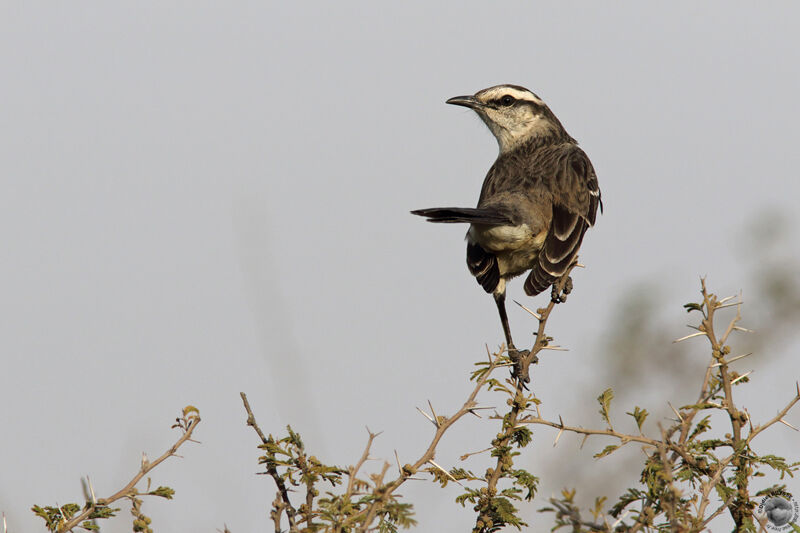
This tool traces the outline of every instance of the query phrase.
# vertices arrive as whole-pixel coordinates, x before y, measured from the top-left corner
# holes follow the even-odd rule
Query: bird
[[[444,207],[420,209],[410,212],[435,223],[468,223],[466,260],[469,271],[485,291],[493,295],[500,317],[509,355],[518,353],[512,339],[505,303],[507,281],[528,272],[523,289],[528,296],[535,296],[551,286],[567,272],[574,262],[587,229],[595,224],[598,206],[602,214],[602,199],[595,171],[588,157],[543,100],[531,91],[519,85],[503,84],[481,90],[473,95],[451,97],[445,103],[470,108],[479,116],[497,140],[499,153],[484,180],[476,207]]]

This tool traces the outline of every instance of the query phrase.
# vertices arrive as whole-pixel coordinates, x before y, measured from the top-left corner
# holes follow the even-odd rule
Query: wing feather
[[[553,195],[553,208],[551,224],[541,250],[526,280],[524,287],[526,294],[533,296],[545,290],[564,274],[575,259],[587,229],[594,224],[598,206],[602,209],[601,197],[595,173],[590,161],[583,151],[576,147],[564,157],[551,184],[551,191]]]
[[[496,256],[485,250],[478,244],[468,241],[467,248],[467,264],[471,273],[486,292],[491,293],[497,286],[500,280],[500,276],[498,262]]]

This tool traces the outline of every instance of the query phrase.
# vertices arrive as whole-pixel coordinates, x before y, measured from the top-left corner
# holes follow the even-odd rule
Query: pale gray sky
[[[445,414],[464,402],[471,365],[503,340],[494,304],[470,277],[464,264],[463,227],[434,226],[408,214],[410,209],[443,205],[472,205],[496,152],[495,140],[470,111],[445,105],[443,100],[502,82],[525,85],[544,99],[590,156],[599,175],[606,211],[584,242],[574,296],[553,316],[551,333],[572,351],[543,360],[535,389],[547,405],[595,423],[595,405],[577,405],[566,391],[591,378],[612,307],[625,290],[640,280],[657,280],[665,289],[663,308],[678,338],[686,332],[681,304],[694,298],[701,274],[720,292],[754,295],[734,246],[747,221],[766,210],[785,210],[796,225],[800,64],[797,3],[673,2],[663,9],[640,2],[501,3],[359,2],[7,2],[0,4],[0,341],[3,375],[0,387],[0,503],[12,533],[44,529],[29,507],[81,500],[79,477],[90,475],[99,496],[118,490],[136,470],[142,450],[155,457],[176,438],[168,426],[185,403],[199,406],[203,419],[195,444],[154,472],[153,480],[177,489],[175,501],[144,503],[159,531],[213,531],[226,523],[236,533],[268,530],[267,507],[274,494],[271,480],[256,475],[257,438],[245,424],[238,391],[247,391],[264,431],[280,433],[289,422],[324,461],[346,465],[358,460],[368,427],[382,431],[374,455],[409,461],[425,449],[432,427],[413,409],[430,399]],[[475,517],[452,501],[459,490],[420,482],[402,490],[417,506],[422,531],[466,531]],[[778,366],[753,361],[752,412],[770,417],[800,374],[793,352]],[[436,462],[453,467],[459,454],[485,447],[497,426],[476,419],[447,436]],[[574,441],[551,448],[551,433],[541,429],[542,444],[530,450],[527,466],[535,473],[580,454]],[[533,325],[519,308],[509,309],[515,337],[522,345]],[[785,428],[776,428],[775,445],[797,450],[798,438]],[[104,531],[130,530],[126,509]],[[550,479],[534,508],[563,483]],[[798,233],[791,233],[787,254],[796,257]],[[510,287],[510,298],[525,299],[519,281]],[[526,513],[541,530],[550,519]]]

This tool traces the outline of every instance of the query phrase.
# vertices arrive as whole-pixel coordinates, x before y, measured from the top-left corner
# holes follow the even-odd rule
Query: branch
[[[354,516],[352,521],[357,521],[363,516],[363,521],[356,531],[365,533],[374,519],[380,501],[385,500],[407,480],[417,472],[421,467],[430,462],[435,458],[436,447],[444,435],[452,425],[465,415],[473,412],[477,404],[475,400],[479,391],[484,387],[493,370],[502,365],[500,363],[502,356],[498,354],[489,364],[487,369],[478,380],[471,393],[458,411],[450,417],[439,416],[434,421],[437,428],[426,450],[413,465],[407,463],[401,467],[399,476],[388,484],[384,485],[377,483],[373,493],[379,496],[368,508]]]
[[[571,271],[578,265],[577,257],[561,278],[553,285],[550,301],[546,307],[538,309],[536,313],[530,312],[538,321],[535,342],[530,351],[518,353],[512,374],[514,391],[511,402],[511,410],[503,419],[502,431],[492,443],[495,449],[504,448],[510,444],[515,433],[520,425],[520,417],[528,408],[530,401],[526,393],[530,365],[538,362],[538,353],[547,348],[550,340],[545,334],[546,325],[550,315],[556,305],[565,301],[567,295],[572,289]],[[491,499],[497,492],[497,484],[509,467],[510,458],[507,453],[498,454],[494,467],[487,470],[487,482],[486,493]],[[482,530],[481,524],[487,524],[492,519],[477,505],[475,509],[480,511],[476,520],[475,531]]]
[[[276,467],[267,461],[266,466],[268,474],[272,477],[277,486],[286,511],[287,517],[290,527],[290,531],[296,530],[295,517],[297,512],[291,502],[285,483],[277,471]],[[271,437],[268,439],[261,430],[256,421],[245,392],[240,392],[240,396],[242,400],[247,413],[247,425],[253,427],[259,437],[264,445],[274,442]],[[273,519],[276,523],[276,531],[279,531],[278,525],[280,520],[280,509],[274,505],[274,508],[278,514],[277,518],[273,517]]]
[[[184,443],[190,440],[195,429],[201,420],[194,407],[184,409],[183,416],[174,427],[178,426],[183,430],[183,434],[170,448],[154,461],[150,462],[144,457],[139,471],[127,485],[109,497],[98,499],[86,508],[83,512],[69,520],[60,524],[57,530],[60,533],[70,531],[86,520],[99,507],[105,507],[120,499],[137,494],[135,487],[143,477],[168,458],[173,456]]]
[[[354,487],[357,475],[363,465],[368,459],[372,444],[374,440],[380,433],[372,433],[367,427],[368,435],[368,440],[362,455],[356,465],[349,468],[349,480],[345,495],[345,498],[348,502],[353,492]]]
[[[641,435],[634,435],[622,433],[610,429],[602,430],[596,430],[566,425],[561,422],[553,422],[537,416],[535,417],[529,416],[519,420],[517,424],[533,424],[549,426],[557,429],[587,436],[607,436],[614,437],[620,440],[622,445],[626,444],[631,441],[636,442],[655,447],[661,444],[665,444],[669,445],[669,443],[660,441]]]
[[[783,421],[784,416],[787,414],[800,399],[800,385],[796,384],[797,390],[795,397],[791,399],[787,405],[774,417],[770,420],[762,425],[757,426],[752,429],[746,439],[748,443],[752,441],[754,437],[766,429],[775,424]]]

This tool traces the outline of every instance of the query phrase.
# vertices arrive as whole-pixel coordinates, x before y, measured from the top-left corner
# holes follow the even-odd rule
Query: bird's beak
[[[458,96],[451,98],[446,101],[447,104],[457,105],[467,107],[473,109],[478,109],[484,105],[474,96],[470,95],[468,96]]]

